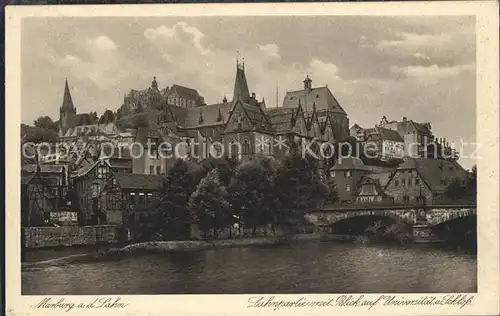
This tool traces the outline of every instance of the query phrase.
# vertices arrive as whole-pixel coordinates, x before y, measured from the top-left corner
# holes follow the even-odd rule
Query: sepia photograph
[[[11,123],[20,161],[8,171],[18,175],[10,181],[16,193],[17,208],[8,209],[18,220],[8,243],[15,243],[21,296],[35,297],[29,308],[69,311],[80,308],[125,308],[133,295],[245,294],[242,307],[356,307],[447,306],[465,312],[479,292],[478,253],[491,251],[481,246],[478,204],[484,222],[498,221],[498,159],[488,167],[484,160],[492,138],[498,142],[498,110],[479,106],[479,31],[477,14],[425,14],[403,15],[355,14],[253,14],[155,14],[133,13],[122,6],[117,14],[34,14],[18,18],[18,92],[17,117]],[[333,295],[320,304],[304,296],[288,304],[273,295]],[[490,126],[492,137],[483,139],[478,129]],[[79,304],[70,297],[80,295],[95,297]],[[498,228],[490,228],[490,233],[498,234]],[[421,294],[410,302],[410,294]]]

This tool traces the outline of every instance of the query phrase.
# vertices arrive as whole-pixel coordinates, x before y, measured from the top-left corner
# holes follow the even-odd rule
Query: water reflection
[[[260,293],[340,293],[345,292],[362,293],[393,292],[397,293],[412,292],[475,292],[477,288],[476,256],[423,245],[419,246],[397,247],[367,246],[309,241],[286,246],[222,249],[205,251],[151,255],[124,259],[120,261],[73,264],[64,267],[27,270],[22,273],[23,294],[49,295],[72,294],[78,295],[103,294],[164,294],[187,293],[227,294]]]

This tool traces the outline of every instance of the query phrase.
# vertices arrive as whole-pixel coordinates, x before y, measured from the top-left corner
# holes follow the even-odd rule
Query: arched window
[[[249,139],[245,139],[244,141],[243,148],[243,153],[248,154],[250,153],[250,144],[248,140]]]
[[[239,148],[238,144],[234,142],[234,140],[233,139],[230,143],[230,155],[233,157],[238,157],[239,155]]]

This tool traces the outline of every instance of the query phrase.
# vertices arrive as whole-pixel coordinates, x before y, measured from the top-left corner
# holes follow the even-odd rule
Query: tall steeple
[[[61,111],[68,112],[76,113],[76,108],[74,107],[67,79],[65,79],[65,85],[63,99],[62,105],[60,109]]]
[[[241,63],[238,58],[237,58],[236,73],[235,83],[234,87],[233,96],[233,102],[238,101],[236,100],[240,99],[245,102],[248,102],[250,98],[250,95],[246,77],[244,67],[244,59]]]
[[[66,132],[67,130],[74,127],[76,122],[76,114],[77,110],[73,103],[68,83],[66,78],[62,104],[60,108],[59,129],[60,129],[59,133],[62,137]]]

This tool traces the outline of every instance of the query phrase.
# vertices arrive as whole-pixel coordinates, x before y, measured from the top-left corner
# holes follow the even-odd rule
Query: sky
[[[116,110],[123,102],[124,94],[133,89],[143,89],[149,87],[155,75],[160,88],[177,84],[197,89],[208,104],[221,102],[225,95],[231,100],[235,74],[237,51],[244,60],[249,88],[259,99],[264,98],[268,107],[280,106],[286,91],[301,89],[306,75],[311,78],[313,87],[327,85],[349,116],[351,125],[355,123],[366,128],[375,126],[384,115],[390,120],[400,120],[404,117],[419,122],[430,122],[435,135],[457,144],[461,138],[465,142],[476,142],[476,57],[475,18],[471,16],[386,17],[364,16],[228,17],[171,17],[51,17],[47,18],[35,17],[24,18],[22,29],[21,63],[22,99],[22,123],[31,124],[39,116],[48,115],[57,120],[63,95],[64,81],[67,78],[78,114],[96,110],[100,116],[106,109]],[[464,167],[470,168],[475,160],[469,158],[459,160]],[[464,154],[471,155],[475,145],[467,145]]]

